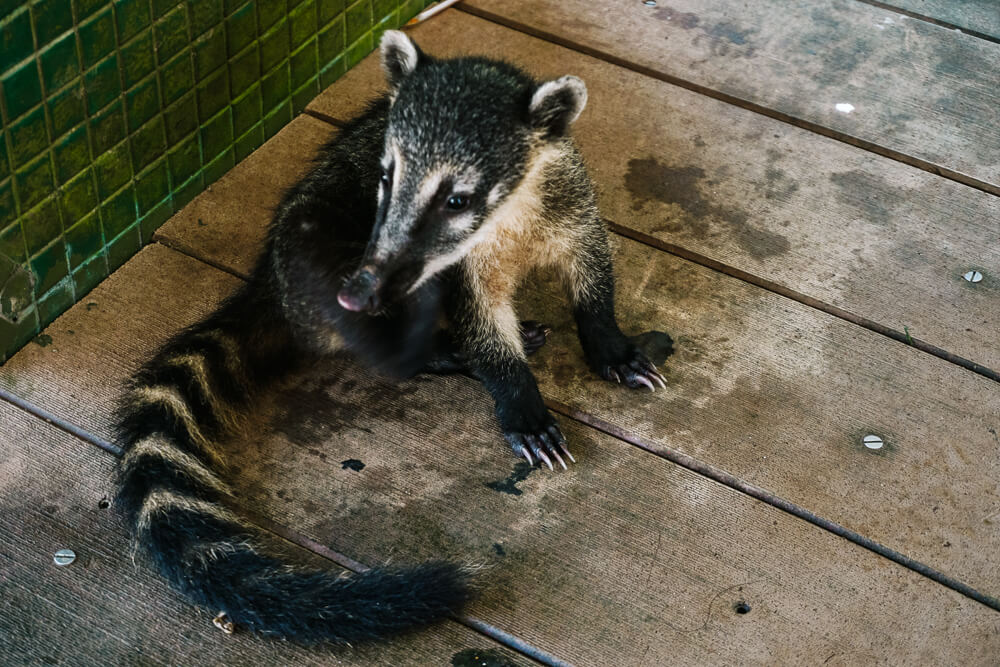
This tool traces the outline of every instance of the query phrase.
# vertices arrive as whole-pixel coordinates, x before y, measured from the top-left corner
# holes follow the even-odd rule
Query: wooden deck
[[[163,226],[148,246],[0,369],[0,664],[331,664],[384,665],[999,664],[1000,648],[1000,15],[993,0],[683,2],[468,0],[411,31],[431,55],[482,53],[518,62],[540,77],[574,73],[586,80],[591,98],[575,132],[598,186],[615,243],[619,311],[626,331],[669,330],[678,348],[663,366],[670,388],[654,394],[623,391],[588,374],[560,291],[544,279],[524,291],[521,314],[550,323],[556,331],[531,364],[579,459],[568,472],[552,473],[517,462],[501,442],[486,391],[466,377],[421,377],[399,384],[380,381],[343,357],[314,370],[268,404],[262,432],[242,447],[235,487],[253,520],[333,570],[441,557],[490,563],[484,595],[460,618],[382,646],[316,650],[219,631],[141,564],[135,564],[117,519],[107,507],[114,456],[108,415],[123,379],[169,335],[207,313],[246,276],[281,190],[303,172],[312,153],[382,85],[375,54],[321,94],[302,115]],[[75,550],[76,562],[56,568],[51,555],[61,547]],[[880,436],[881,449],[864,447],[865,435]]]

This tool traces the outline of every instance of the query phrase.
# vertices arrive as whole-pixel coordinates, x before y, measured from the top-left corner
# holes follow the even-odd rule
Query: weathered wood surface
[[[484,53],[520,63],[542,78],[574,72],[588,83],[590,101],[573,130],[601,193],[602,212],[615,222],[845,310],[999,371],[1000,363],[1000,199],[848,145],[582,55],[460,12],[450,11],[413,31],[414,38],[432,55]],[[313,101],[309,108],[340,121],[354,116],[368,96],[381,89],[382,75],[375,54]],[[974,286],[961,275],[976,268],[988,277]]]
[[[497,666],[529,664],[485,637],[453,622],[378,647],[305,649],[283,642],[263,640],[241,633],[227,637],[212,626],[211,615],[189,605],[143,564],[134,564],[124,531],[113,511],[102,506],[111,493],[112,456],[0,401],[0,428],[5,436],[0,446],[0,591],[4,600],[0,619],[0,663],[11,666],[32,664],[99,665],[446,665],[472,665],[474,654],[495,659]],[[53,553],[62,547],[74,550],[78,559],[67,567],[57,567],[53,562]],[[301,557],[336,571],[337,566],[302,549]]]
[[[659,2],[654,8],[633,0],[559,2],[531,0],[467,0],[464,8],[665,77],[683,81],[807,124],[945,168],[955,177],[1000,194],[1000,93],[1000,45],[859,2],[816,0],[791,4],[780,0],[733,3],[726,0]],[[838,112],[836,104],[851,104],[854,111]]]
[[[1000,5],[994,0],[880,0],[883,4],[949,24],[965,31],[973,31],[1000,40]]]
[[[487,394],[466,378],[420,378],[396,385],[376,380],[343,358],[329,363],[271,401],[260,436],[244,444],[235,479],[239,495],[256,511],[364,563],[444,557],[486,563],[484,596],[469,613],[575,664],[799,664],[827,660],[828,665],[885,659],[923,663],[945,662],[960,655],[963,664],[988,664],[1000,649],[996,612],[831,534],[641,450],[571,422],[564,423],[580,463],[567,473],[546,473],[515,462],[496,431]],[[29,347],[13,360],[13,372],[25,382],[38,367],[52,370],[26,397],[78,424],[88,421],[106,434],[106,407],[125,373],[162,340],[193,319],[234,282],[233,277],[155,245],[143,251],[92,294],[98,308],[79,304],[48,328],[51,345]],[[76,470],[71,455],[59,452],[38,470],[59,464]],[[192,302],[185,297],[193,283],[207,296]],[[740,601],[751,605],[748,615],[734,611]],[[119,617],[111,604],[103,613],[112,622]],[[67,405],[51,397],[81,396]],[[641,406],[642,394],[622,393]]]

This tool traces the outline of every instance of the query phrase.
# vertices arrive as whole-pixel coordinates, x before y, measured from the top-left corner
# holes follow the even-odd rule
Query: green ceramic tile
[[[178,7],[155,23],[153,30],[158,62],[164,63],[176,54],[188,44],[187,15],[184,7]]]
[[[122,62],[122,73],[125,89],[130,88],[135,85],[155,69],[153,42],[153,32],[150,28],[142,32],[127,45],[121,48]]]
[[[8,130],[10,137],[12,149],[10,155],[13,166],[17,167],[26,163],[47,149],[48,145],[48,134],[46,128],[44,108],[40,106],[31,112],[12,124]]]
[[[227,150],[209,163],[204,170],[204,176],[206,185],[214,182],[220,178],[235,165],[235,150],[230,146]]]
[[[301,45],[308,39],[316,34],[317,28],[317,13],[315,0],[307,0],[290,12],[288,18],[290,26],[291,47],[294,49]]]
[[[198,114],[200,122],[205,122],[229,103],[229,90],[228,71],[224,68],[199,85],[197,93],[198,99]]]
[[[231,57],[239,52],[257,38],[257,20],[255,3],[251,2],[240,8],[226,20],[227,51]],[[262,0],[266,2],[270,0]]]
[[[89,113],[93,115],[117,97],[121,92],[121,82],[116,54],[114,54],[104,60],[95,67],[87,72],[84,77]]]
[[[73,80],[80,72],[79,61],[77,56],[76,39],[74,33],[69,33],[42,51],[39,57],[45,89],[50,94]]]
[[[224,13],[227,17],[234,13],[239,9],[243,7],[247,4],[254,4],[252,3],[247,3],[246,0],[223,0],[223,5]]]
[[[200,131],[201,147],[206,161],[212,160],[233,143],[233,125],[232,110],[228,107],[203,125]]]
[[[372,17],[371,0],[359,0],[346,9],[346,41],[351,44],[360,39],[363,34],[370,30],[374,22]]]
[[[289,31],[287,19],[283,19],[260,39],[261,64],[262,72],[266,73],[288,56],[289,52]]]
[[[289,65],[285,63],[263,78],[261,84],[262,99],[264,108],[269,110],[273,108],[291,94]],[[237,135],[241,134],[241,130],[237,130]],[[254,122],[261,117],[258,115]]]
[[[286,15],[285,2],[270,0],[266,1],[258,2],[257,6],[259,31],[262,33],[268,30],[280,19]]]
[[[133,132],[159,112],[161,106],[160,102],[156,77],[149,78],[140,85],[129,91],[126,95],[126,111],[128,131]]]
[[[67,279],[60,283],[38,302],[37,309],[39,320],[39,327],[43,329],[53,322],[54,320],[74,303],[74,293],[72,281]]]
[[[346,44],[344,37],[344,22],[342,17],[338,17],[335,21],[330,24],[320,32],[318,36],[319,62],[324,64],[332,62],[336,58],[343,52]]]
[[[61,138],[53,147],[53,159],[55,164],[56,178],[59,183],[65,183],[87,166],[91,161],[91,151],[89,146],[86,126],[80,125]]]
[[[372,38],[373,44],[377,46],[380,43],[382,35],[386,30],[395,29],[398,27],[398,15],[394,13],[387,16],[374,27],[372,31]]]
[[[183,54],[160,69],[160,83],[164,104],[168,105],[194,87],[194,79],[191,61],[187,54]]]
[[[6,178],[10,173],[7,146],[5,133],[0,132],[0,179]]]
[[[0,233],[0,253],[19,263],[23,263],[26,257],[25,246],[22,229],[20,225],[16,223],[8,226]]]
[[[373,49],[373,45],[371,33],[367,33],[364,37],[350,46],[345,53],[346,63],[347,70],[361,62]]]
[[[70,0],[38,0],[30,5],[38,45],[46,44],[72,27],[72,10]]]
[[[14,177],[16,189],[21,211],[29,209],[41,201],[51,192],[55,185],[49,155],[45,154],[15,173]]]
[[[301,113],[306,107],[320,92],[318,77],[314,77],[292,94],[292,112],[293,116]]]
[[[48,101],[49,115],[51,122],[52,136],[58,138],[72,128],[84,122],[86,117],[83,86],[78,82],[74,85],[69,87],[57,94],[49,97]]]
[[[293,90],[298,88],[317,75],[318,71],[316,45],[316,40],[313,39],[308,42],[292,55],[289,62],[291,75],[291,85]]]
[[[103,250],[94,257],[86,262],[72,273],[72,278],[76,299],[80,300],[88,293],[102,280],[109,274],[107,263],[106,253]]]
[[[233,116],[233,134],[238,137],[248,130],[262,118],[262,99],[261,94],[262,86],[255,86],[232,104]],[[211,154],[214,158],[217,152]],[[232,143],[232,135],[229,142]]]
[[[172,197],[171,202],[172,207],[175,212],[180,210],[193,200],[204,188],[204,182],[202,172],[198,173],[179,187],[175,187]]]
[[[290,12],[303,2],[305,0],[287,0],[288,7],[289,11]]]
[[[140,230],[141,238],[144,244],[151,240],[154,233],[173,213],[172,204],[171,200],[165,200],[157,205],[140,220]]]
[[[82,58],[84,67],[88,68],[99,62],[114,50],[116,45],[114,27],[113,11],[109,7],[83,23],[79,27],[79,32]]]
[[[0,20],[0,63],[10,64],[17,63],[31,55],[34,49],[30,21],[30,15],[28,11],[23,11]]]
[[[16,220],[17,213],[11,178],[0,182],[0,228],[5,228],[6,225]]]
[[[232,60],[229,65],[231,92],[232,96],[236,97],[243,93],[246,89],[260,80],[261,72],[260,62],[257,45],[252,44],[241,54]]]
[[[108,264],[108,268],[113,272],[123,264],[139,250],[141,239],[139,233],[139,226],[137,222],[134,225],[108,244],[107,258]]]
[[[70,225],[75,221],[81,219],[96,208],[98,204],[97,192],[92,172],[88,169],[64,185],[60,190],[59,203],[65,225]]]
[[[206,77],[225,63],[227,56],[224,29],[217,29],[209,32],[194,41],[195,66],[195,75],[199,80]]]
[[[373,16],[376,21],[381,21],[393,14],[397,8],[398,5],[397,0],[372,0],[372,6]]]
[[[93,211],[67,230],[65,234],[70,268],[74,270],[87,260],[102,250],[104,244],[98,212]]]
[[[132,175],[128,153],[128,142],[123,142],[100,156],[94,163],[99,198],[103,201],[107,199],[127,182]]]
[[[153,17],[157,18],[161,17],[173,9],[179,6],[184,7],[183,0],[152,0]]]
[[[168,154],[167,158],[171,181],[174,186],[185,183],[197,173],[201,165],[198,137],[194,136],[184,141],[175,149]]]
[[[50,243],[62,235],[62,227],[56,198],[49,196],[42,203],[25,213],[21,217],[21,224],[27,249],[29,255],[33,255],[39,252]]]
[[[119,44],[123,44],[151,23],[149,0],[115,0],[114,5]]]
[[[292,115],[292,103],[289,101],[265,115],[263,123],[264,136],[265,140],[268,139],[278,132],[284,125],[291,121]]]
[[[91,119],[90,126],[92,155],[96,157],[118,143],[125,137],[124,108],[121,101],[117,101],[106,109],[96,115]]]
[[[45,293],[69,274],[65,243],[60,237],[46,248],[31,258],[29,264],[35,279],[34,294],[38,296]]]
[[[263,143],[263,122],[256,125],[246,133],[237,139],[234,145],[235,155],[237,163],[244,159]]]
[[[194,92],[186,95],[173,105],[164,111],[164,115],[167,143],[172,146],[177,144],[183,138],[196,130],[198,126],[198,119]]]
[[[42,98],[41,86],[36,61],[33,59],[5,73],[0,82],[2,84],[8,119],[12,120],[19,117],[40,102]]]
[[[76,16],[77,24],[100,9],[108,6],[107,0],[75,0]]]
[[[105,238],[112,238],[116,237],[137,221],[137,216],[134,187],[128,186],[113,195],[101,206],[100,215]]]
[[[170,186],[166,158],[163,158],[136,179],[136,197],[139,214],[144,215],[170,195]]]
[[[319,21],[321,25],[325,25],[342,14],[346,8],[346,4],[345,0],[318,0],[318,7]]]
[[[346,69],[345,66],[346,61],[345,57],[338,57],[321,71],[319,79],[321,88],[327,88],[343,75]]]
[[[132,168],[135,173],[142,171],[145,167],[164,154],[167,146],[165,131],[164,116],[158,116],[142,127],[129,138],[130,147],[132,158]]]
[[[223,13],[222,0],[188,0],[187,4],[189,15],[189,21],[191,29],[191,34],[196,37],[222,23]],[[219,32],[225,32],[220,29]]]

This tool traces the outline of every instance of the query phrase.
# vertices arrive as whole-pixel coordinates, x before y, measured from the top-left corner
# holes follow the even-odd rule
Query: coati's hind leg
[[[471,372],[466,358],[459,345],[456,344],[450,332],[446,331],[441,331],[437,334],[431,359],[421,372],[442,375]],[[536,353],[546,343],[548,334],[551,333],[551,327],[534,320],[520,321],[519,327],[523,349],[526,356],[530,356]]]
[[[614,310],[614,277],[606,237],[603,233],[590,237],[587,247],[577,252],[569,268],[567,277],[574,304],[574,312],[579,338],[590,367],[604,379],[626,385],[631,388],[647,387],[654,392],[656,385],[666,388],[665,379],[638,346],[623,334],[617,323]],[[666,333],[663,346],[672,347],[672,342]],[[597,242],[594,236],[604,241]]]

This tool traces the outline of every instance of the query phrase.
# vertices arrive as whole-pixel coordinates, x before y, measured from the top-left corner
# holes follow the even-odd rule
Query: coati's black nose
[[[357,271],[340,290],[337,297],[340,305],[346,310],[358,312],[375,310],[378,306],[378,298],[377,291],[379,284],[379,279],[370,266],[364,266]]]

